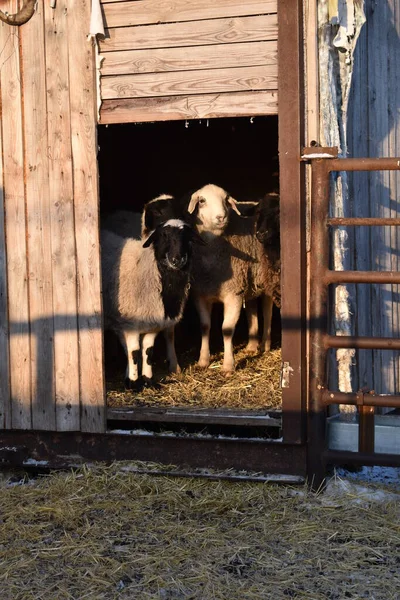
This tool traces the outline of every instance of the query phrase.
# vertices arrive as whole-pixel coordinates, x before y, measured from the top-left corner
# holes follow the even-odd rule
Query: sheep
[[[281,309],[281,298],[280,275],[281,269],[280,246],[280,210],[279,206],[280,200],[279,195],[275,193],[265,194],[258,204],[256,210],[256,237],[263,246],[264,250],[262,257],[264,271],[268,273],[268,277],[266,281],[266,288],[273,299],[274,304]]]
[[[224,344],[224,356],[222,370],[228,375],[234,371],[234,362],[232,338],[243,303],[247,308],[249,323],[249,340],[248,349],[252,351],[257,337],[258,325],[255,299],[261,296],[263,301],[264,328],[260,349],[267,352],[270,348],[270,342],[272,307],[272,298],[267,284],[269,275],[268,266],[262,259],[264,252],[263,246],[255,236],[256,216],[245,218],[241,217],[235,200],[224,189],[212,184],[208,184],[191,195],[187,209],[190,221],[195,223],[199,233],[207,240],[207,244],[194,253],[192,269],[192,291],[201,322],[202,335],[200,355],[198,362],[199,367],[208,367],[210,361],[209,340],[212,304],[216,302],[222,302],[224,306],[224,316],[222,328]]]
[[[119,338],[124,348],[128,360],[125,381],[127,389],[138,388],[139,376],[140,336],[142,336],[142,380],[145,385],[152,383],[152,355],[155,338],[160,331],[171,329],[181,319],[189,291],[193,230],[181,220],[171,219],[157,226],[145,241],[125,238],[105,229],[101,230],[102,260],[103,301],[105,328],[113,330]]]
[[[118,210],[106,216],[102,221],[102,229],[107,229],[123,237],[131,237],[135,239],[147,238],[156,226],[170,219],[179,218],[180,214],[177,202],[174,197],[168,194],[162,194],[146,203],[141,213],[134,212],[126,210]]]
[[[157,226],[164,223],[170,219],[179,218],[181,212],[178,202],[172,195],[166,194],[161,194],[145,204],[142,213],[138,213],[125,210],[119,210],[112,213],[102,220],[102,229],[107,229],[124,238],[146,239]],[[169,372],[178,374],[181,370],[178,361],[175,348],[175,337],[174,326],[169,327],[164,330],[166,346],[166,353]]]

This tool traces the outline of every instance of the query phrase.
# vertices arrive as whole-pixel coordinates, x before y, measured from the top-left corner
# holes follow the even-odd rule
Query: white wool
[[[171,226],[172,227],[176,227],[180,229],[183,229],[185,226],[186,225],[182,220],[178,219],[170,219],[163,224],[163,227]]]

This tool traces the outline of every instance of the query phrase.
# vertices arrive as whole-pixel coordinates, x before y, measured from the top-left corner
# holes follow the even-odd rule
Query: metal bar
[[[324,274],[324,283],[328,284],[341,283],[365,283],[396,284],[400,283],[400,272],[396,271],[334,271],[327,269]]]
[[[351,392],[351,393],[324,390],[322,394],[322,402],[326,405],[336,404],[355,405],[359,404],[359,397],[360,393]],[[371,393],[365,393],[363,396],[363,404],[367,406],[400,408],[400,395],[379,395]]]
[[[399,156],[394,158],[347,158],[345,159],[335,158],[327,160],[328,167],[327,167],[330,172],[349,171],[368,171],[391,170],[400,170],[400,160]]]
[[[325,445],[326,410],[322,398],[322,392],[326,384],[326,351],[324,345],[324,336],[327,329],[327,317],[328,289],[323,277],[328,268],[329,260],[329,242],[327,232],[327,223],[329,204],[329,170],[328,165],[331,159],[323,160],[316,159],[312,161],[311,220],[311,236],[312,244],[310,262],[311,290],[310,299],[310,317],[312,325],[310,332],[310,377],[308,435],[308,477],[313,483],[314,489],[318,489],[324,480],[325,473],[322,455]]]
[[[353,336],[336,336],[324,335],[324,348],[340,348],[371,349],[377,349],[400,350],[400,338],[370,337],[365,336],[361,337]]]
[[[306,273],[305,234],[305,164],[300,161],[300,150],[304,142],[304,103],[303,36],[302,22],[303,16],[303,0],[278,0],[278,62],[279,134],[280,192],[280,214],[282,270],[281,275],[282,301],[281,317],[282,325],[282,361],[291,367],[290,386],[282,388],[282,429],[284,442],[301,443],[305,436],[306,339],[305,335],[306,309],[305,287]]]
[[[375,449],[375,439],[374,416],[374,407],[363,404],[358,406],[359,421],[358,434],[358,452],[373,453]]]
[[[377,453],[369,453],[345,451],[328,450],[323,453],[323,459],[325,464],[335,464],[371,466],[385,466],[400,467],[400,455],[385,454]]]
[[[70,432],[62,432],[0,431],[0,460],[3,466],[36,466],[51,468],[69,468],[78,466],[88,461],[99,461],[110,462],[124,460],[134,460],[155,462],[161,464],[195,468],[248,470],[254,472],[306,476],[306,451],[305,446],[275,442],[235,439],[208,438],[197,436],[183,437],[155,434],[132,435],[128,432],[97,434]]]
[[[400,226],[400,218],[390,218],[368,217],[353,217],[349,218],[343,217],[333,217],[328,219],[328,225],[331,226]]]

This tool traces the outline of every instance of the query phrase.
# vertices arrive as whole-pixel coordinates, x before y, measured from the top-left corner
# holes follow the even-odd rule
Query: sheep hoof
[[[222,368],[222,372],[225,377],[229,377],[232,376],[235,370],[235,366],[234,365],[226,366],[223,365]]]
[[[270,351],[271,349],[271,345],[269,344],[261,344],[260,347],[260,353],[265,353]]]
[[[229,377],[233,376],[234,372],[234,370],[224,370],[223,368],[222,372],[224,377],[228,378]]]
[[[208,368],[210,363],[209,359],[199,359],[197,366],[201,368]]]
[[[257,342],[249,342],[245,348],[245,352],[250,354],[254,354],[258,352],[258,346]]]
[[[141,387],[141,384],[139,380],[132,380],[128,378],[125,378],[125,389],[127,390],[136,391],[140,391]]]
[[[146,376],[142,376],[142,387],[144,388],[161,389],[161,385],[155,382],[153,379]]]
[[[181,373],[181,369],[179,365],[179,364],[175,363],[177,364],[172,365],[168,364],[168,369],[170,373],[180,374]]]

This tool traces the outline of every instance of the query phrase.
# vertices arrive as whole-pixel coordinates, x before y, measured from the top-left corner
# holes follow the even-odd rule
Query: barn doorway
[[[279,192],[278,131],[278,116],[232,118],[98,126],[101,219],[119,209],[141,212],[145,203],[164,192],[179,197],[208,183],[214,183],[224,188],[239,201],[257,201],[269,192]],[[274,305],[272,331],[272,353],[248,355],[243,351],[248,335],[247,322],[243,311],[234,336],[237,369],[233,377],[228,380],[220,373],[222,348],[222,305],[214,305],[211,333],[212,364],[206,371],[196,367],[200,344],[200,325],[196,311],[190,297],[183,319],[176,329],[176,349],[182,372],[179,376],[168,376],[163,335],[156,339],[154,373],[156,382],[162,387],[158,390],[146,389],[135,393],[124,390],[125,357],[122,349],[115,341],[112,334],[105,333],[105,359],[108,406],[156,406],[160,405],[188,407],[244,409],[280,409],[281,331],[280,312]],[[262,324],[261,309],[259,319]]]

